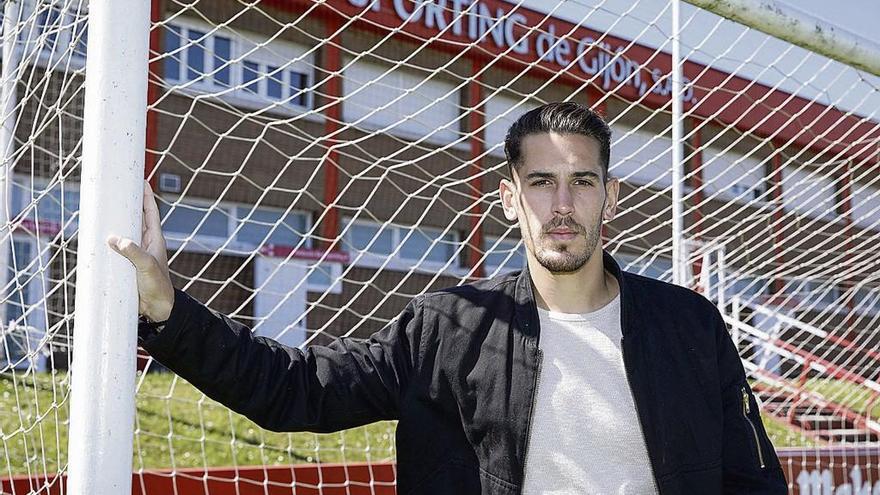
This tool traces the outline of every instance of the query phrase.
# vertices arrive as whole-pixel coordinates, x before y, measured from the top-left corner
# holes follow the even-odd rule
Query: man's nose
[[[570,215],[573,211],[572,193],[566,185],[560,185],[557,189],[554,198],[554,203],[553,208],[555,214],[562,215]]]

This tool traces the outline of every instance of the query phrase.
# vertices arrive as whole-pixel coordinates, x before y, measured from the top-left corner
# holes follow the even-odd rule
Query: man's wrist
[[[162,330],[168,321],[167,319],[159,321],[155,321],[151,319],[145,315],[140,315],[138,325],[140,330],[145,330],[149,332],[155,332],[157,333]]]

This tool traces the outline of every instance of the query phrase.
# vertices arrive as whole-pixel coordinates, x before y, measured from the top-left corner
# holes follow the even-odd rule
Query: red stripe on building
[[[479,278],[484,277],[484,268],[479,261],[482,257],[483,242],[482,215],[483,209],[481,200],[483,187],[482,172],[482,156],[484,152],[484,134],[485,116],[480,81],[478,76],[479,66],[476,62],[472,60],[472,74],[475,78],[467,85],[468,99],[468,129],[471,134],[469,138],[471,163],[469,168],[470,184],[475,196],[475,202],[473,208],[469,211],[470,239],[468,243],[468,265],[473,268],[472,276]]]
[[[163,16],[162,0],[151,0],[151,27],[149,37],[149,44],[148,57],[152,60],[148,66],[147,95],[146,132],[144,177],[148,178],[152,176],[151,183],[153,190],[157,190],[157,177],[153,175],[157,160],[156,153],[158,146],[158,116],[154,106],[157,102],[159,93],[158,82],[164,78],[162,63],[156,58],[163,52],[162,48],[159,23]]]
[[[323,164],[324,170],[324,203],[327,208],[324,219],[321,225],[321,235],[324,240],[322,244],[329,248],[333,248],[340,232],[339,209],[331,206],[336,200],[338,192],[339,178],[339,152],[334,148],[328,152]],[[330,75],[325,85],[325,97],[327,106],[324,111],[325,117],[325,136],[334,136],[338,133],[342,119],[342,82],[339,75]],[[342,69],[342,62],[339,32],[343,26],[340,18],[329,18],[325,24],[325,30],[327,42],[323,46],[324,54],[323,71],[328,74],[337,73]],[[329,144],[336,142],[339,138],[333,138]]]

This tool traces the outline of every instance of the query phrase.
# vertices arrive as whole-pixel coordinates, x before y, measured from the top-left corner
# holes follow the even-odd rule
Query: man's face
[[[605,181],[600,155],[600,146],[597,140],[583,135],[571,134],[542,133],[529,135],[522,140],[522,166],[517,170],[512,181],[501,180],[500,191],[505,217],[511,221],[518,220],[522,237],[529,256],[553,273],[569,273],[579,270],[599,248],[602,222],[612,220],[615,212],[619,186],[616,178]]]

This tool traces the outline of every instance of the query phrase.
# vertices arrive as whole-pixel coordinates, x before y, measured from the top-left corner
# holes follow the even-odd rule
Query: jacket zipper
[[[632,386],[629,369],[626,365],[626,355],[623,336],[620,341],[621,347],[621,354],[624,361],[625,376],[633,403],[636,411],[636,415],[640,431],[646,450],[646,452],[648,443],[644,431],[644,426],[641,419],[641,415],[639,413],[639,407],[632,389]],[[659,490],[659,487],[653,461],[650,452],[647,452],[649,464],[654,483],[654,488]]]
[[[755,442],[758,457],[761,469],[765,468],[765,464],[756,428],[748,415],[750,411],[749,395],[745,387],[741,387],[742,394],[743,414],[752,431]]]
[[[528,454],[530,450],[532,426],[537,400],[538,389],[540,382],[540,378],[543,360],[543,352],[536,345],[537,357],[537,367],[535,379],[534,391],[532,395],[532,400],[527,427],[527,440],[524,453],[523,476],[522,487],[525,488],[525,479],[527,471]]]

